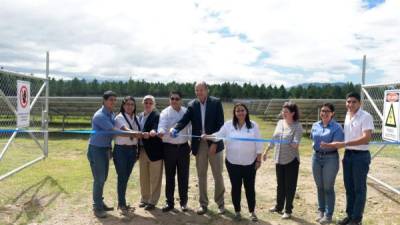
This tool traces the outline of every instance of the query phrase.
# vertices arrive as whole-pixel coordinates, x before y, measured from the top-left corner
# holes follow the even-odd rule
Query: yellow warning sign
[[[391,104],[390,107],[387,118],[385,124],[386,126],[393,127],[397,127],[396,125],[395,112],[394,114],[393,104]]]

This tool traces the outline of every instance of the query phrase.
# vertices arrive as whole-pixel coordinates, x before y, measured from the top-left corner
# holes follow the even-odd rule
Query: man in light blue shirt
[[[111,150],[111,143],[114,136],[110,133],[93,133],[90,138],[87,156],[89,161],[94,180],[93,185],[93,208],[95,217],[103,218],[107,216],[106,211],[110,211],[114,209],[105,205],[103,201],[103,194],[104,184],[108,176],[109,162]],[[114,116],[113,109],[116,103],[116,94],[111,91],[106,91],[103,95],[103,105],[94,115],[92,119],[92,129],[95,131],[110,131],[114,130]]]
[[[114,122],[115,114],[103,105],[94,115],[92,119],[92,130],[97,131],[112,131],[114,127]],[[99,147],[106,147],[111,148],[111,144],[113,137],[114,136],[110,134],[98,133],[93,133],[90,138],[89,141],[90,145],[93,145]]]

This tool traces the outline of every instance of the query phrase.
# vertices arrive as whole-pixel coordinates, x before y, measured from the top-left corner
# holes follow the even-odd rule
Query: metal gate
[[[0,132],[0,181],[46,158],[48,154],[48,107],[49,85],[48,74],[49,76],[49,54],[47,51],[46,58],[46,78],[41,78],[36,76],[17,73],[4,70],[0,70],[0,128],[3,132]],[[24,128],[29,132],[21,132],[22,130],[17,128],[17,80],[28,81],[30,84],[30,104],[29,108],[30,114],[29,127]]]
[[[384,96],[385,90],[396,89],[400,89],[400,83],[391,83],[386,84],[380,84],[362,85],[362,95],[363,109],[367,111],[372,115],[374,119],[375,131],[373,135],[372,142],[373,144],[369,146],[372,154],[371,170],[367,177],[395,193],[400,195],[400,146],[396,145],[378,144],[383,141],[382,139],[382,124],[383,118]]]

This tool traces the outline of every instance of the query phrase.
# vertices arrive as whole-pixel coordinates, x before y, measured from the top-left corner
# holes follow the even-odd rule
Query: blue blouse
[[[314,151],[320,152],[336,150],[337,149],[323,149],[319,146],[321,142],[329,143],[335,141],[344,141],[344,134],[342,126],[334,120],[332,119],[325,128],[322,122],[322,121],[315,122],[312,127],[311,132],[311,138],[313,141],[313,147]]]

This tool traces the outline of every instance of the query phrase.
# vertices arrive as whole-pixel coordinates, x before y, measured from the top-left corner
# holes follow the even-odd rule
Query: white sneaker
[[[325,216],[318,222],[321,224],[331,224],[332,222],[332,218]]]
[[[291,214],[290,213],[286,213],[286,212],[282,215],[282,219],[287,219],[291,218]]]
[[[319,211],[315,220],[316,222],[320,222],[320,221],[324,216],[324,212]]]

